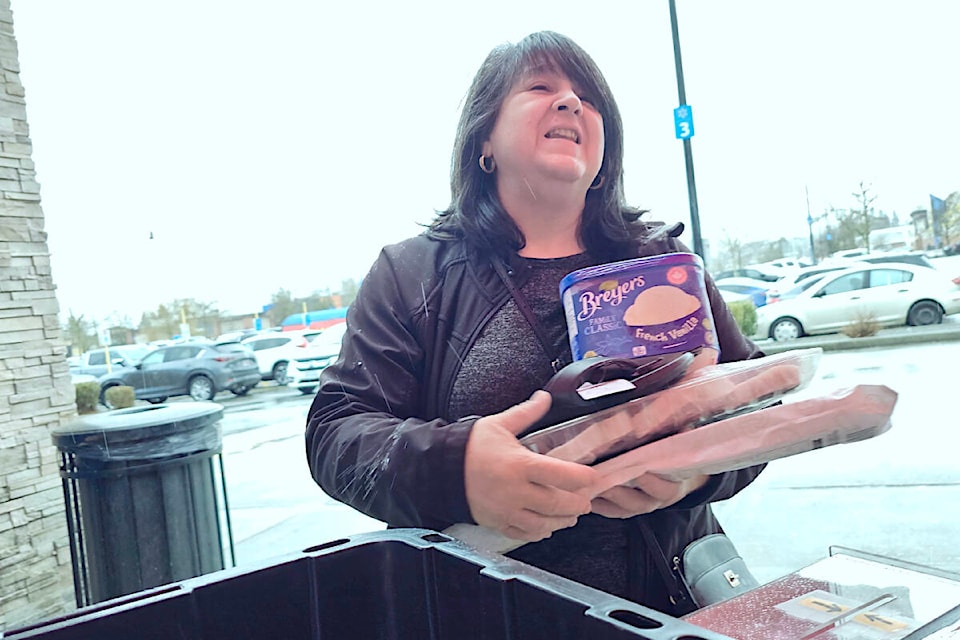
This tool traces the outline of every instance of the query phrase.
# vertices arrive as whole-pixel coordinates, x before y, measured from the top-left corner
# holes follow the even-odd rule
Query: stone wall
[[[61,340],[58,313],[39,192],[32,160],[23,87],[19,79],[18,55],[9,0],[0,0],[0,203],[0,632],[41,620],[72,609],[74,601],[71,567],[57,452],[51,442],[50,431],[76,417],[74,393],[65,359],[66,348]]]

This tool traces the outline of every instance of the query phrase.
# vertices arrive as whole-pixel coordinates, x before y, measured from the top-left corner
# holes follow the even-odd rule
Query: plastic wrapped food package
[[[711,474],[735,470],[829,446],[859,441],[879,435],[891,427],[890,418],[898,395],[884,385],[858,385],[828,394],[743,414],[707,425],[701,428],[674,435],[624,453],[595,466],[603,478],[602,484],[591,488],[596,494],[628,482],[645,473],[652,473],[676,481],[703,474]]]
[[[679,382],[661,391],[533,433],[520,439],[521,444],[536,452],[579,463],[591,464],[671,434],[687,430],[742,413],[766,407],[782,399],[785,394],[802,389],[811,381],[816,371],[822,352],[819,347],[785,352],[752,360],[712,365],[692,370]]]
[[[855,442],[879,435],[889,429],[898,394],[884,385],[858,385],[790,403],[790,395],[810,384],[819,363],[821,349],[793,350],[749,361],[707,366],[690,373],[672,387],[584,417],[571,420],[520,439],[531,450],[562,459],[593,465],[599,472],[599,480],[586,490],[591,499],[617,485],[627,485],[647,472],[673,480],[740,469],[831,445]],[[445,531],[476,547],[504,553],[525,544],[483,527],[460,523]]]

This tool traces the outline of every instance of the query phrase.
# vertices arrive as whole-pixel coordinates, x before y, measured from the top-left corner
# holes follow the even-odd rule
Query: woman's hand
[[[701,475],[677,482],[665,479],[647,472],[627,484],[614,487],[595,497],[592,504],[593,512],[609,518],[627,518],[651,512],[674,504],[690,493],[702,487],[709,480],[709,475]]]
[[[520,445],[516,436],[546,414],[550,404],[550,395],[538,390],[528,400],[501,413],[481,418],[475,423],[467,444],[465,458],[465,483],[467,500],[473,517],[478,524],[495,529],[507,536],[519,540],[534,541],[549,537],[553,531],[575,525],[578,517],[591,511],[591,503],[584,490],[596,480],[596,472],[588,466],[559,460],[535,453]]]

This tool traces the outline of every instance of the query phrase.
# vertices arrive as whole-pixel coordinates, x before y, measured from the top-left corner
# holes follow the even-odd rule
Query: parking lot
[[[960,552],[954,543],[960,526],[945,506],[960,501],[960,471],[954,461],[960,438],[944,419],[941,406],[954,392],[948,363],[960,356],[960,340],[946,342],[825,352],[815,381],[805,393],[820,393],[852,384],[886,384],[900,394],[891,431],[867,442],[823,449],[772,463],[754,484],[733,499],[715,506],[722,522],[759,578],[767,581],[826,556],[829,545],[842,545],[960,572]],[[224,402],[224,452],[238,560],[242,564],[257,563],[326,541],[381,528],[385,525],[329,498],[314,483],[307,468],[303,435],[310,398],[278,389]]]

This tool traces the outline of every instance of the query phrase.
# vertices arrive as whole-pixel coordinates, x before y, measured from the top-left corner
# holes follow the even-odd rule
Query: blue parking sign
[[[694,129],[692,113],[692,108],[688,105],[682,105],[674,110],[675,132],[676,138],[681,140],[691,138],[694,134]]]

